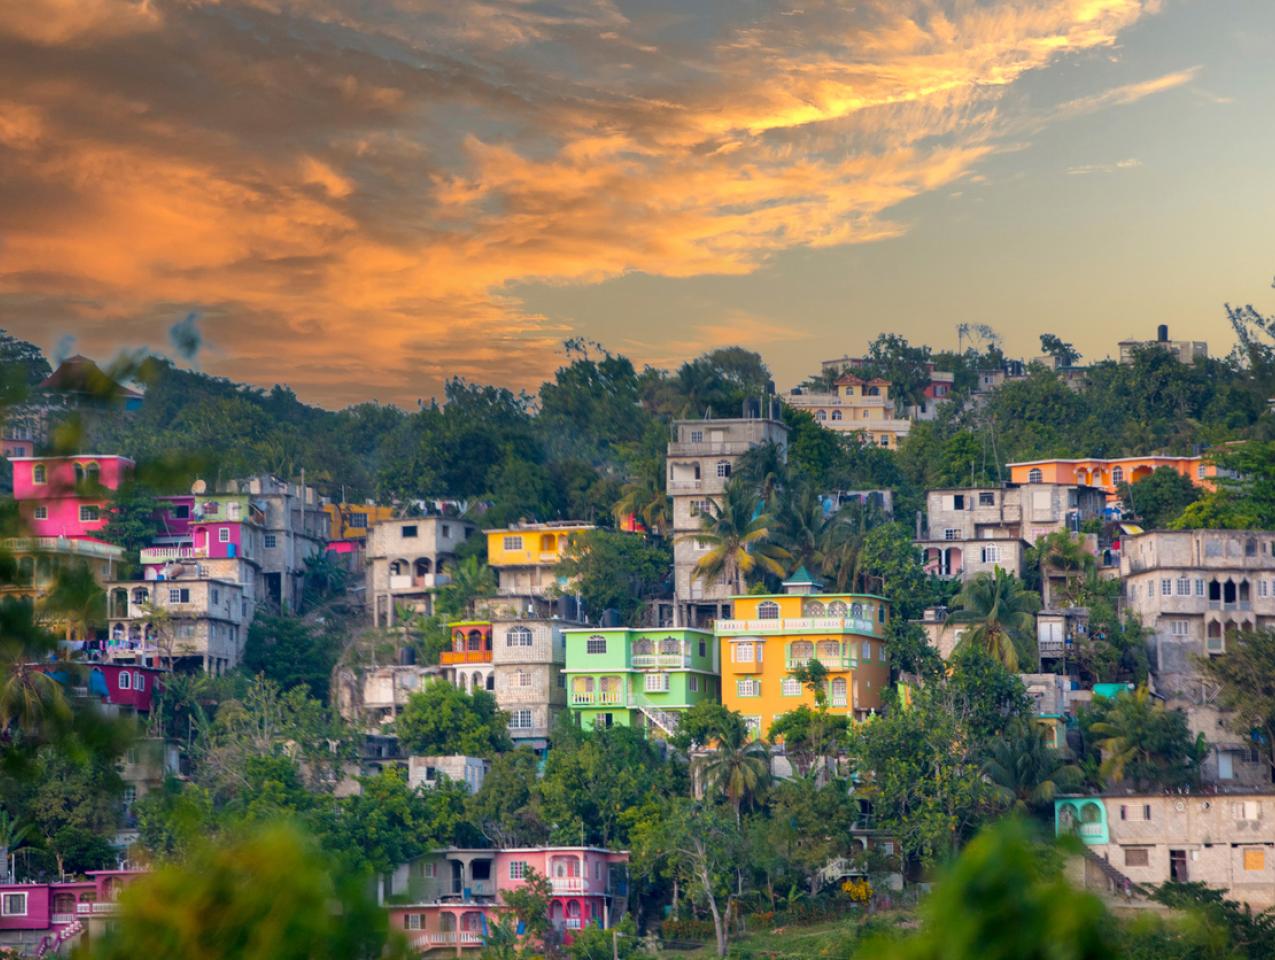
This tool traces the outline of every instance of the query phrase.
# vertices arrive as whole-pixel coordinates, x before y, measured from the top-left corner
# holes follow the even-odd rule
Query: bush
[[[711,921],[694,919],[666,919],[660,924],[661,938],[668,940],[708,941],[714,939],[715,935],[714,927]]]

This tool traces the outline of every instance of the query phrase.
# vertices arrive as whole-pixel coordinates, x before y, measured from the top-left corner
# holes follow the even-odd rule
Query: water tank
[[[1168,333],[1168,328],[1167,324],[1160,324],[1157,328],[1157,340],[1162,343],[1167,342],[1169,338]]]

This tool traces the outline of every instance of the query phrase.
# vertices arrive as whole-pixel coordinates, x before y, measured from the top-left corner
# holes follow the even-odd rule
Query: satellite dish
[[[195,495],[202,495],[206,493],[207,485],[203,479],[198,479],[191,485],[191,492]]]

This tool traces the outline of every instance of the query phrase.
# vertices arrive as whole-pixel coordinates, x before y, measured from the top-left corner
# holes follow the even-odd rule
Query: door
[[[1183,883],[1188,882],[1188,875],[1186,851],[1182,850],[1170,850],[1170,874],[1172,882]]]
[[[1218,780],[1229,780],[1234,779],[1234,755],[1231,751],[1221,750],[1218,754]]]

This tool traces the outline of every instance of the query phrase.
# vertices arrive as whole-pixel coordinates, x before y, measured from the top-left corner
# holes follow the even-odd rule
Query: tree
[[[1224,717],[1227,727],[1240,736],[1263,745],[1269,762],[1275,766],[1275,630],[1239,631],[1229,636],[1226,656],[1197,658],[1198,666],[1204,676],[1218,686],[1218,703],[1230,712]]]
[[[863,590],[890,598],[893,606],[893,616],[914,619],[919,618],[923,609],[933,602],[937,581],[926,575],[920,562],[920,554],[912,540],[910,532],[901,523],[893,522],[873,527],[864,538],[860,560]]]
[[[849,718],[844,715],[834,715],[829,713],[825,702],[820,702],[815,710],[803,704],[786,712],[772,723],[769,735],[773,741],[782,741],[785,754],[791,758],[798,771],[804,774],[817,771],[827,756],[837,754],[843,746],[849,727]]]
[[[386,956],[407,958],[406,945],[398,941],[387,948],[386,914],[367,896],[361,876],[337,869],[299,830],[288,825],[265,826],[228,842],[203,845],[186,862],[165,866],[133,881],[119,897],[119,917],[103,937],[94,939],[90,955],[97,960],[120,960],[137,957],[184,957],[193,960],[216,960],[230,955],[245,960],[369,960]]]
[[[139,550],[149,546],[162,531],[161,512],[162,503],[150,487],[134,479],[127,479],[114,491],[107,509],[107,522],[100,533],[103,539],[124,549],[127,563],[134,566],[139,562]]]
[[[328,550],[321,550],[304,558],[304,599],[308,609],[331,599],[343,597],[349,577],[349,572],[339,559],[338,555]]]
[[[501,897],[505,904],[515,915],[526,937],[534,942],[543,942],[551,931],[550,908],[553,891],[552,885],[547,877],[541,874],[529,865],[525,871],[522,884],[516,888],[501,890]]]
[[[971,624],[958,645],[962,647],[973,646],[983,650],[1012,671],[1017,671],[1021,659],[1028,657],[1034,635],[1034,614],[1040,607],[1040,598],[1026,590],[1018,578],[998,567],[993,573],[980,573],[967,580],[954,602],[955,608],[948,618],[950,622]]]
[[[754,801],[770,779],[769,748],[765,742],[748,738],[746,730],[742,734],[737,726],[723,730],[714,750],[699,761],[706,792],[724,794],[731,806],[738,824],[744,804]]]
[[[1058,751],[1045,744],[1044,731],[1034,722],[1016,725],[1007,731],[1007,735],[992,742],[983,770],[995,789],[1002,803],[1017,813],[1025,813],[1052,818],[1054,796],[1062,789],[1078,786],[1081,778],[1077,769],[1067,764]]]
[[[0,328],[0,370],[6,380],[10,379],[24,387],[33,387],[49,376],[52,371],[48,362],[40,348],[34,344],[20,339]]]
[[[320,631],[317,626],[301,618],[284,613],[278,615],[262,612],[257,614],[250,626],[245,644],[243,665],[250,673],[261,674],[287,690],[302,684],[315,699],[326,702],[331,671],[338,651],[338,639]]]
[[[1147,529],[1162,529],[1178,517],[1191,505],[1201,498],[1202,492],[1191,480],[1169,467],[1161,467],[1132,483],[1125,482],[1118,485],[1117,492],[1126,509]]]
[[[1219,469],[1218,489],[1205,495],[1187,507],[1170,526],[1174,529],[1215,528],[1238,529],[1275,529],[1275,440],[1248,442],[1215,455],[1212,459]]]
[[[1080,715],[1081,727],[1086,743],[1101,752],[1100,775],[1110,782],[1131,782],[1136,789],[1143,790],[1154,787],[1179,788],[1198,783],[1201,762],[1208,752],[1203,733],[1192,739],[1184,714],[1153,701],[1149,691],[1144,685],[1133,692],[1121,692],[1114,698],[1096,701]]]
[[[508,715],[499,709],[494,696],[483,690],[476,690],[471,694],[442,679],[435,679],[410,698],[395,723],[395,729],[404,748],[416,755],[448,755],[459,754],[484,757],[512,749],[507,727]]]
[[[537,785],[539,760],[530,748],[519,748],[495,756],[479,790],[468,802],[466,817],[494,847],[521,847],[542,845],[548,841],[548,827],[540,817]]]
[[[1087,574],[1096,569],[1096,558],[1085,549],[1084,541],[1067,530],[1057,530],[1040,538],[1034,547],[1030,548],[1026,557],[1027,565],[1037,571],[1040,577],[1040,587],[1052,607],[1054,599],[1053,580],[1060,578],[1064,581],[1060,597],[1070,606],[1075,604],[1082,586],[1078,582]]]
[[[658,534],[671,528],[672,520],[671,502],[666,490],[666,472],[662,452],[651,453],[635,451],[630,457],[629,478],[622,486],[620,499],[616,501],[612,512],[618,523],[634,516],[643,523],[650,532]]]
[[[821,573],[829,578],[837,591],[862,589],[867,573],[865,567],[865,546],[870,533],[886,521],[881,511],[873,505],[855,501],[844,506],[823,526],[818,551]],[[874,554],[874,562],[878,564],[879,575],[884,579],[885,571],[880,571],[881,553],[879,549]],[[879,537],[873,544],[880,544]]]
[[[1057,368],[1066,368],[1074,366],[1081,356],[1071,343],[1065,342],[1055,335],[1046,333],[1040,336],[1040,345],[1043,353],[1054,358]]]
[[[867,945],[860,955],[866,960],[974,960],[986,958],[1064,958],[1068,960],[1103,960],[1118,956],[1114,940],[1115,923],[1095,896],[1074,889],[1061,874],[1058,857],[1034,841],[1027,827],[1019,820],[1007,819],[979,833],[934,886],[934,893],[923,905],[920,929],[904,938],[882,936]]]
[[[78,639],[85,640],[96,637],[98,628],[106,623],[107,606],[106,595],[87,563],[81,561],[61,566],[57,569],[53,585],[44,598],[41,607],[42,617],[51,622],[63,624],[66,640]]]
[[[41,838],[41,844],[55,860],[57,877],[62,878],[69,872],[104,868],[115,859],[109,844],[97,839],[115,826],[122,784],[111,757],[88,754],[77,758],[52,746],[46,746],[40,751],[32,780],[34,787],[27,803],[26,818],[32,822]]]
[[[745,739],[747,735],[746,725],[742,714],[732,710],[715,701],[700,700],[682,714],[677,731],[669,740],[673,745],[684,751],[697,747],[706,747],[715,741],[725,739],[736,741]]]
[[[468,556],[452,568],[449,582],[438,590],[439,607],[449,615],[473,617],[476,599],[493,595],[497,588],[496,579],[492,570],[476,556]]]
[[[672,557],[666,543],[649,541],[639,534],[593,529],[573,538],[566,555],[558,566],[558,576],[567,583],[561,592],[577,594],[582,599],[585,609],[595,616],[608,609],[615,610],[624,622],[633,623],[646,601],[662,593],[672,567]]]
[[[746,579],[763,572],[782,577],[787,572],[783,563],[788,557],[788,552],[774,542],[773,518],[763,510],[764,504],[739,481],[733,480],[727,484],[720,504],[708,500],[708,507],[701,515],[701,530],[683,537],[708,546],[697,562],[693,574],[697,578],[707,580],[720,577],[729,582],[737,593],[742,593]]]

